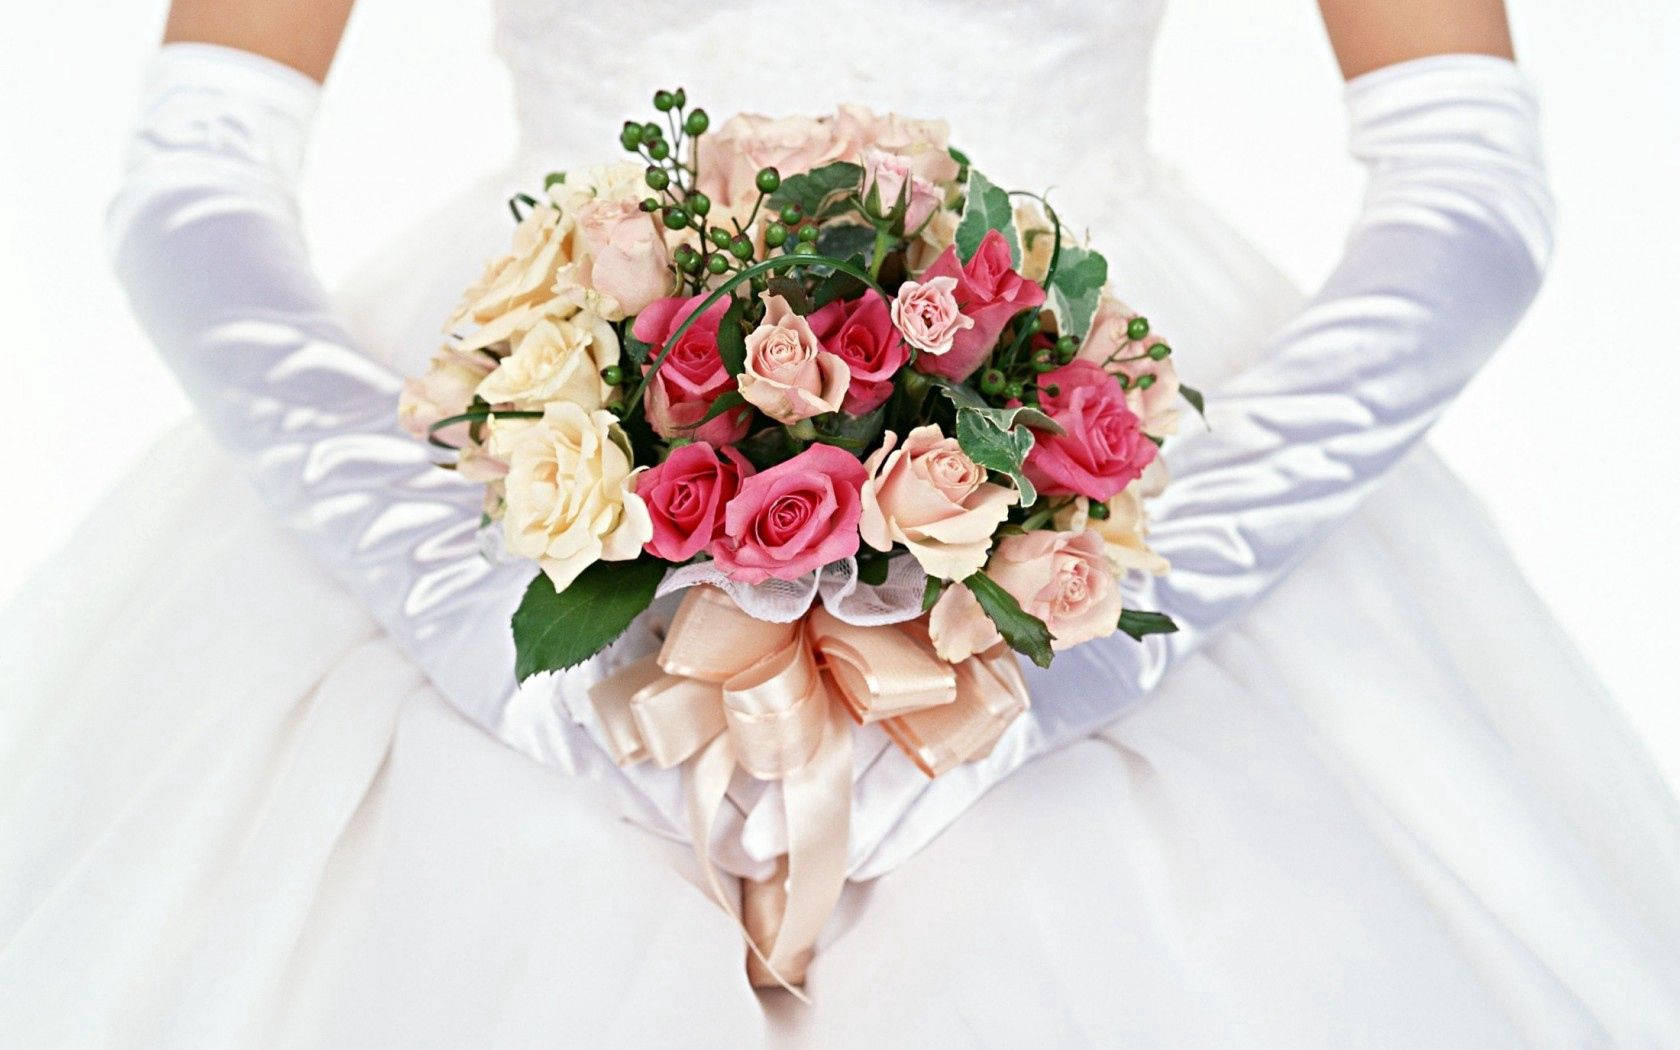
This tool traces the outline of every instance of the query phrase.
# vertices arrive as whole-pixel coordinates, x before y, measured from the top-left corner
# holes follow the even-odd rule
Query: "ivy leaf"
[[[959,166],[956,181],[960,183],[966,181],[971,165],[971,161],[967,154],[955,147],[947,147],[947,153]]]
[[[627,323],[622,333],[621,344],[624,353],[635,365],[641,366],[649,361],[651,346],[636,337]]]
[[[779,187],[767,200],[773,210],[778,210],[792,204],[801,208],[807,216],[819,219],[824,217],[824,207],[833,196],[859,188],[862,181],[862,167],[846,162],[835,162],[804,173],[784,177]]]
[[[862,266],[866,268],[874,245],[875,231],[872,227],[848,223],[837,223],[824,227],[819,231],[816,247],[817,253],[847,260],[859,255],[864,260]],[[811,266],[814,272],[828,267]]]
[[[1161,633],[1175,633],[1178,629],[1176,623],[1168,616],[1162,613],[1129,609],[1122,611],[1117,628],[1139,642],[1147,635]]]
[[[982,572],[977,572],[963,581],[976,598],[984,611],[993,622],[1011,648],[1027,656],[1038,666],[1048,668],[1053,657],[1051,645],[1052,635],[1044,622],[1026,613],[1011,594]]]
[[[960,256],[965,262],[973,257],[987,233],[994,229],[1001,232],[1009,246],[1012,266],[1018,266],[1020,261],[1019,238],[1014,225],[1013,212],[1007,192],[993,185],[978,170],[969,173],[967,200],[955,236],[955,242]]]
[[[1069,245],[1064,242],[1054,277],[1049,288],[1048,305],[1057,318],[1059,333],[1083,339],[1088,333],[1108,277],[1108,263],[1102,255],[1088,249]]]
[[[1036,489],[1023,473],[1023,465],[1034,443],[1031,430],[1013,425],[1013,418],[1006,422],[1001,421],[998,413],[1012,413],[1021,410],[978,409],[963,406],[957,412],[956,437],[960,447],[976,464],[1009,476],[1020,494],[1020,506],[1029,506],[1037,500]]]
[[[1195,410],[1206,421],[1204,395],[1196,388],[1181,384],[1179,393]]]
[[[597,562],[585,569],[566,590],[557,592],[546,574],[540,573],[533,579],[511,621],[516,651],[516,676],[521,681],[541,672],[562,670],[582,663],[616,640],[651,602],[668,566],[664,562],[645,556],[633,561]]]
[[[721,360],[731,377],[744,373],[746,352],[742,330],[742,321],[746,301],[737,298],[731,300],[731,304],[721,319],[717,335],[717,343]]]

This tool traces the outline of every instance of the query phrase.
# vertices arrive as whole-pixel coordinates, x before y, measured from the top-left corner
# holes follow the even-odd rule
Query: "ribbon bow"
[[[782,985],[797,995],[818,934],[837,901],[845,880],[851,804],[852,723],[880,723],[891,739],[930,777],[989,753],[1006,728],[1028,706],[1027,690],[1014,656],[1003,644],[954,666],[934,655],[923,620],[883,627],[862,627],[842,622],[819,606],[795,623],[779,624],[753,619],[720,590],[707,586],[689,588],[658,653],[628,665],[591,688],[590,697],[612,756],[621,766],[649,760],[664,769],[683,764],[691,839],[709,885],[720,905],[741,923],[749,946],[748,972],[754,986]],[[744,921],[730,902],[708,854],[714,823],[737,767],[757,779],[782,781],[789,849],[771,881],[744,883]]]

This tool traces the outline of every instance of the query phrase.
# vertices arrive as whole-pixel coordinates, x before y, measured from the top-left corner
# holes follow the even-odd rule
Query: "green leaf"
[[[1056,271],[1049,288],[1048,305],[1057,318],[1060,334],[1083,339],[1088,333],[1108,277],[1107,260],[1097,252],[1064,243]]]
[[[858,555],[858,578],[861,583],[872,586],[884,584],[888,576],[893,552],[866,551]]]
[[[809,217],[823,218],[825,205],[830,203],[830,199],[859,188],[862,180],[861,166],[845,162],[835,162],[804,173],[784,177],[778,189],[767,199],[772,208],[778,210],[790,204],[797,204]]]
[[[990,230],[1000,230],[1009,246],[1012,266],[1018,266],[1020,261],[1019,238],[1014,225],[1013,212],[1007,192],[993,185],[978,171],[971,171],[968,180],[968,196],[954,239],[960,256],[965,261],[971,259]]]
[[[1040,667],[1049,667],[1053,656],[1051,645],[1052,635],[1044,622],[1026,613],[1011,594],[982,572],[977,572],[963,581],[976,598],[984,611],[993,622],[1011,648],[1027,656]]]
[[[947,147],[947,153],[960,166],[956,179],[958,183],[966,181],[971,162],[967,154],[955,147]]]
[[[1204,395],[1196,388],[1180,384],[1180,394],[1197,412],[1206,421]]]
[[[946,582],[934,575],[927,575],[921,605],[921,611],[925,613],[930,611],[937,602],[942,594]]]
[[[783,297],[795,314],[806,317],[812,311],[812,306],[802,283],[797,279],[784,275],[777,275],[766,281],[766,293]]]
[[[746,301],[732,298],[731,304],[721,319],[717,336],[717,342],[721,360],[732,377],[744,373],[746,352],[742,327],[742,320]]]
[[[635,365],[640,366],[646,364],[649,359],[651,346],[637,338],[631,330],[630,326],[626,324],[621,336],[621,346],[624,353]]]
[[[1169,616],[1156,612],[1133,610],[1122,610],[1117,628],[1136,640],[1141,641],[1145,635],[1161,633],[1175,633],[1178,629],[1177,625]]]
[[[633,621],[651,602],[668,566],[662,561],[645,556],[633,561],[597,562],[585,569],[564,591],[557,592],[546,574],[539,573],[530,584],[511,621],[516,651],[516,676],[521,681],[541,672],[563,670],[589,659],[619,637]]]
[[[689,429],[696,429],[723,414],[746,403],[744,396],[737,390],[729,390],[721,394],[711,403],[706,414]]]
[[[863,294],[869,290],[867,285],[856,277],[841,270],[833,270],[820,280],[811,296],[811,303],[813,312],[838,299],[853,299]],[[867,269],[868,263],[864,255],[854,254],[847,260],[862,269]],[[822,267],[812,265],[811,272],[818,272]]]
[[[850,259],[861,256],[863,260],[862,266],[867,269],[875,238],[875,231],[871,227],[846,223],[837,223],[823,227],[819,232],[816,247],[818,253],[842,259]],[[811,270],[816,271],[819,267],[813,266]]]

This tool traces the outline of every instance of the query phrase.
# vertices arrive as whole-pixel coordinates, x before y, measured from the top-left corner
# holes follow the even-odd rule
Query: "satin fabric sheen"
[[[1432,459],[1405,451],[1516,318],[1536,282],[1547,235],[1529,89],[1505,63],[1454,58],[1397,66],[1350,88],[1355,148],[1374,171],[1366,212],[1330,285],[1269,339],[1259,338],[1292,299],[1281,281],[1160,173],[1140,177],[1104,219],[1138,244],[1115,275],[1182,349],[1216,345],[1213,434],[1184,440],[1156,533],[1181,572],[1148,598],[1185,622],[1184,636],[1139,649],[1122,639],[1033,682],[1038,713],[996,763],[926,785],[870,763],[855,807],[854,876],[881,876],[849,889],[811,967],[812,1006],[752,999],[740,974],[738,937],[692,885],[681,851],[614,819],[622,806],[655,829],[681,800],[622,777],[570,732],[564,698],[486,688],[510,657],[481,624],[503,623],[521,584],[472,556],[467,500],[389,425],[395,373],[360,356],[305,266],[291,190],[313,96],[299,80],[247,56],[178,48],[161,68],[136,171],[114,217],[135,307],[264,493],[340,583],[325,581],[188,429],[108,505],[123,527],[94,521],[62,562],[6,620],[6,661],[25,698],[2,743],[0,980],[0,1024],[40,1045],[646,1045],[679,1032],[687,1045],[823,1044],[870,1037],[882,1045],[1612,1046],[1674,1042],[1676,824],[1671,803],[1628,735],[1506,562],[1485,523]],[[495,243],[486,192],[416,237]],[[47,609],[108,644],[71,666],[44,635]],[[481,736],[442,704],[440,694],[551,766],[584,776],[561,778]],[[775,836],[737,813],[738,869],[773,857]],[[1101,736],[1024,760],[1108,722]],[[355,315],[364,331],[397,302]],[[87,603],[90,579],[113,598]]]

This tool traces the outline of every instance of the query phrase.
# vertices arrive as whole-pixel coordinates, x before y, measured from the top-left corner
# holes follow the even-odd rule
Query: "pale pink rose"
[[[816,168],[840,159],[843,146],[837,138],[833,120],[800,116],[776,118],[753,114],[739,114],[702,137],[698,143],[699,189],[710,197],[715,205],[726,208],[752,205],[758,194],[755,182],[758,170],[774,166],[784,177]]]
[[[985,572],[1014,597],[1024,611],[1046,623],[1053,637],[1052,648],[1059,651],[1115,632],[1122,608],[1122,594],[1101,537],[1092,531],[1074,532],[1036,530],[1001,538]]]
[[[954,278],[953,296],[961,312],[973,322],[955,337],[950,353],[918,360],[918,369],[958,381],[967,378],[984,362],[994,349],[1003,329],[1010,319],[1023,311],[1041,306],[1046,296],[1043,287],[1025,279],[1011,267],[1009,244],[997,229],[987,232],[973,257],[965,264],[959,263],[955,246],[948,247],[920,277],[924,282],[939,278]]]
[[[660,437],[700,439],[718,445],[730,444],[747,436],[752,410],[745,408],[728,411],[701,424],[716,399],[738,387],[724,365],[717,344],[718,330],[728,304],[721,299],[705,312],[672,347],[649,384],[644,403],[645,416]],[[657,300],[637,315],[632,330],[637,339],[650,345],[648,368],[683,323],[704,302],[704,294],[688,298],[674,297]]]
[[[888,306],[880,296],[871,292],[851,301],[836,300],[813,312],[807,320],[824,347],[844,362],[850,374],[850,381],[841,410],[854,415],[865,415],[881,406],[891,395],[895,376],[908,360],[908,349],[892,320]]]
[[[908,157],[915,173],[931,183],[942,184],[953,182],[959,173],[959,165],[949,153],[949,126],[945,121],[915,119],[892,113],[878,115],[863,106],[841,105],[835,121],[835,133],[842,145],[842,159],[860,163],[865,152],[871,148]]]
[[[635,199],[595,199],[583,204],[575,214],[580,254],[578,279],[601,295],[611,298],[617,304],[617,311],[608,315],[610,321],[637,314],[673,287],[673,276],[662,227],[651,213],[643,212]]]
[[[861,462],[846,452],[831,445],[813,444],[799,455],[744,480],[737,495],[726,507],[724,536],[712,544],[711,552],[719,567],[732,579],[754,585],[769,579],[795,579],[825,565],[855,555],[859,546],[860,488],[867,475]]]
[[[644,546],[654,556],[673,562],[684,562],[710,545],[721,531],[725,507],[738,491],[741,480],[754,474],[752,466],[732,447],[717,449],[702,441],[676,448],[664,462],[637,475],[635,491],[646,503],[652,522],[653,536]]]
[[[921,229],[943,202],[943,196],[933,184],[913,173],[910,158],[873,149],[864,152],[862,159],[863,172],[862,191],[864,201],[869,203],[871,192],[876,195],[879,217],[885,217],[894,211],[902,194],[905,200],[906,211],[903,217],[903,229],[912,236]]]
[[[882,445],[864,463],[871,476],[862,488],[862,510],[859,527],[863,541],[878,550],[889,551],[895,543],[903,544],[930,577],[959,581],[982,569],[994,534],[1019,496],[1015,490],[988,482],[987,472],[962,451],[955,439],[943,436],[938,426],[930,424],[913,429],[899,449],[895,433],[886,431]]]
[[[479,382],[491,371],[491,361],[479,354],[462,354],[446,346],[434,356],[422,376],[405,380],[399,399],[398,418],[404,429],[419,440],[428,438],[431,426],[444,419],[467,411]],[[460,449],[470,442],[469,423],[451,425],[436,435],[438,439]]]
[[[927,624],[931,641],[938,656],[947,662],[957,663],[988,650],[1003,640],[996,626],[967,587],[959,584],[952,584],[944,589],[930,612]]]
[[[840,410],[851,378],[848,368],[838,356],[824,349],[805,319],[794,312],[782,295],[765,295],[766,313],[758,328],[746,336],[744,372],[737,379],[743,397],[773,419],[788,425],[818,415]]]
[[[957,335],[973,327],[973,320],[961,313],[954,294],[958,279],[948,276],[936,276],[920,282],[908,280],[902,284],[893,302],[891,314],[894,323],[909,344],[921,351],[923,357],[935,357],[949,352]]]
[[[1158,361],[1148,357],[1151,348],[1164,343],[1164,339],[1152,331],[1143,340],[1130,340],[1127,329],[1129,324],[1138,315],[1117,298],[1104,295],[1094,316],[1090,332],[1081,345],[1078,358],[1100,364],[1108,373],[1127,376],[1127,403],[1140,418],[1145,432],[1157,437],[1167,437],[1177,432],[1180,420],[1179,402],[1181,385],[1170,355]]]
[[[1064,429],[1062,434],[1038,431],[1025,463],[1025,473],[1042,494],[1054,496],[1078,495],[1105,502],[1138,478],[1156,457],[1158,448],[1148,439],[1117,380],[1090,361],[1076,360],[1039,377],[1040,408]]]

